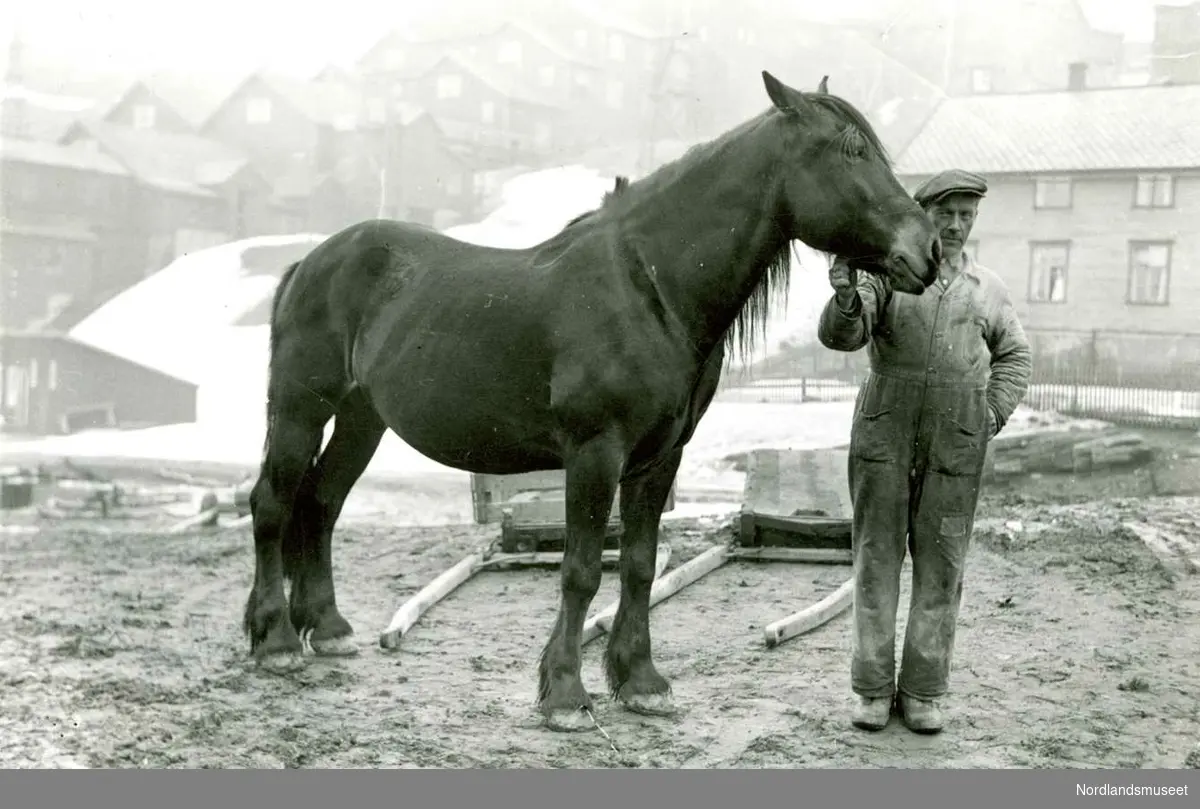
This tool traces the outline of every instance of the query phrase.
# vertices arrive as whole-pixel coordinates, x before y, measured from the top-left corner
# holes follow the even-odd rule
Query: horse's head
[[[818,250],[843,256],[866,270],[886,274],[895,290],[919,294],[936,280],[942,250],[934,224],[896,178],[883,145],[864,115],[848,102],[827,92],[827,77],[822,80],[817,93],[803,93],[786,85],[766,71],[762,72],[767,93],[778,113],[774,122],[782,139],[782,206],[793,237]]]

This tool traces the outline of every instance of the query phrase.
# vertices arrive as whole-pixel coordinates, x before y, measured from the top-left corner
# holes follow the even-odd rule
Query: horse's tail
[[[275,383],[275,360],[280,340],[280,327],[278,319],[279,308],[285,292],[301,262],[297,261],[288,265],[282,273],[273,294],[269,320],[268,382],[267,388],[266,417],[267,423],[263,450],[265,454],[270,445],[274,419],[273,398],[272,394]]]
[[[278,343],[278,336],[279,332],[277,324],[278,310],[285,291],[299,266],[301,262],[295,261],[286,267],[282,273],[274,291],[270,315],[270,355],[273,359]]]

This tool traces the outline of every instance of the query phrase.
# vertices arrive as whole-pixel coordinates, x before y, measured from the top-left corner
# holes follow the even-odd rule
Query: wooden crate
[[[501,522],[504,510],[511,510],[516,523],[565,523],[565,472],[561,470],[549,470],[511,475],[493,475],[471,474],[471,486],[474,517],[477,524],[491,524]],[[619,490],[612,505],[611,520],[619,520]],[[673,484],[665,510],[672,511],[675,505],[675,487]]]
[[[784,548],[825,549],[850,552],[851,547],[852,510],[847,477],[847,450],[758,450],[749,455],[738,543],[745,548]]]

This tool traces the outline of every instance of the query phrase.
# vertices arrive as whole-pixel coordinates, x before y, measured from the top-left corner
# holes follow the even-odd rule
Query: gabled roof
[[[105,105],[100,117],[106,117],[138,88],[143,88],[163,104],[176,112],[187,124],[198,128],[220,105],[228,96],[232,89],[228,79],[219,79],[209,76],[200,77],[167,71],[157,71],[134,80],[115,98]]]
[[[1017,173],[1200,168],[1200,84],[955,97],[944,100],[897,161],[897,173],[921,176],[953,167],[984,173]]]
[[[346,129],[354,128],[358,124],[363,97],[356,82],[331,78],[315,81],[275,73],[265,70],[255,70],[243,76],[229,92],[224,93],[219,103],[208,111],[201,126],[207,124],[239,92],[250,82],[257,80],[293,107],[312,123]]]
[[[94,139],[102,149],[123,165],[142,182],[163,189],[206,196],[212,193],[209,189],[222,184],[251,164],[249,158],[237,149],[199,136],[142,129],[96,121],[77,123],[63,138],[72,141],[84,136]]]
[[[80,146],[64,145],[52,142],[5,138],[0,143],[0,156],[4,161],[48,166],[100,173],[118,176],[124,176],[130,173],[111,156]]]

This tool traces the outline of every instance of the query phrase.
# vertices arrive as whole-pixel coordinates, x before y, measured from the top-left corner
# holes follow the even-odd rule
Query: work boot
[[[935,734],[941,732],[943,725],[943,718],[937,703],[931,700],[924,700],[901,694],[897,700],[898,713],[905,726],[915,733],[924,734]]]
[[[873,698],[860,696],[858,705],[852,719],[852,724],[858,728],[870,731],[878,731],[883,729],[887,724],[890,718],[892,701],[891,697],[881,697]]]

